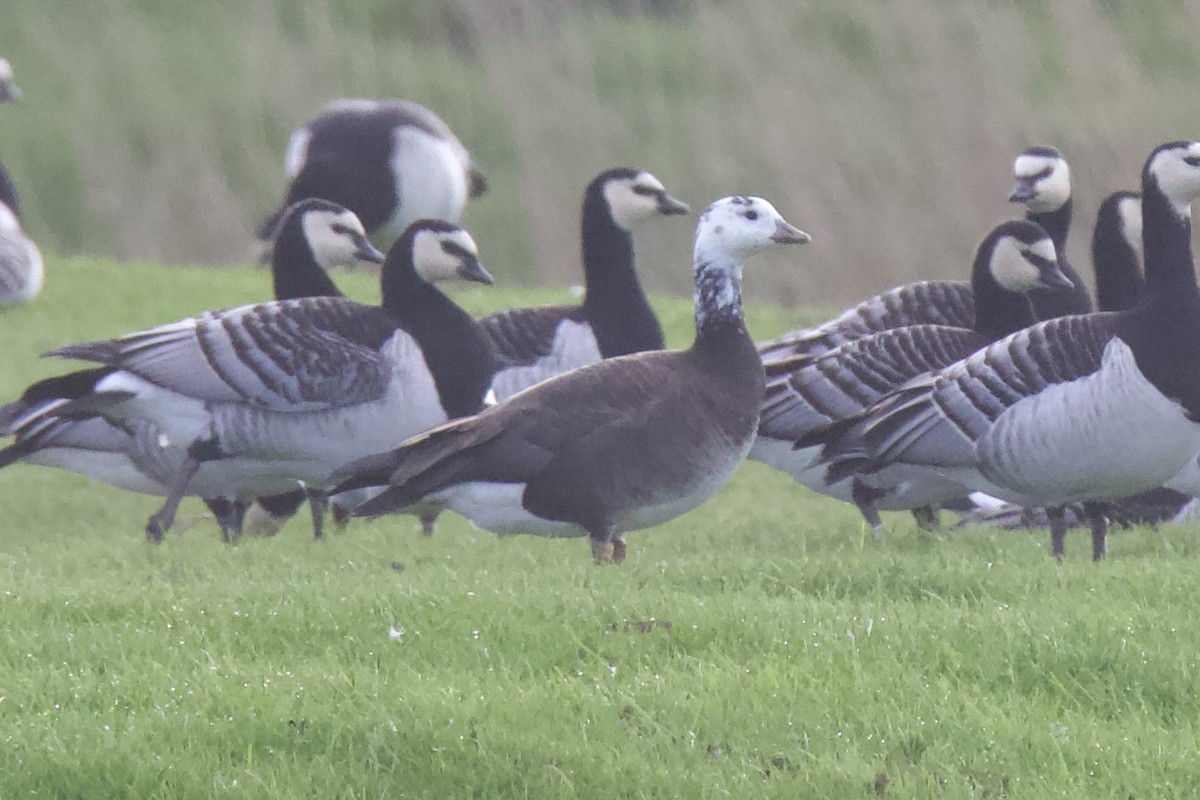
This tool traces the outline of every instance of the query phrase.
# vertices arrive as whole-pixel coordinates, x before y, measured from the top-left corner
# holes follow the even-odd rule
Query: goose
[[[70,418],[27,414],[34,401],[31,396],[17,409],[9,409],[8,416],[18,412],[29,418],[27,424],[17,429],[0,429],[0,433],[15,436],[15,442],[0,452],[0,468],[16,462],[71,470],[124,490],[166,497],[172,478],[183,465],[186,454],[182,447],[163,444],[163,435],[159,427],[139,419],[117,420],[98,415]],[[325,270],[362,262],[381,263],[385,258],[368,241],[360,221],[351,211],[327,201],[309,198],[288,209],[281,224],[272,259],[272,276],[276,300],[342,295]],[[221,526],[223,539],[230,541],[241,529],[242,509],[237,501],[211,493],[225,488],[211,479],[212,465],[201,468],[189,485],[188,492],[205,498]]]
[[[462,144],[442,119],[423,105],[407,100],[340,99],[327,104],[318,116],[292,134],[285,153],[285,172],[290,182],[282,205],[260,224],[259,240],[270,241],[284,209],[301,199],[318,197],[334,201],[355,212],[369,233],[391,243],[413,222],[426,217],[458,222],[468,199],[486,192],[487,181]]]
[[[551,537],[588,536],[596,564],[625,559],[625,533],[663,523],[703,503],[731,478],[753,442],[763,391],[763,369],[742,317],[741,280],[744,258],[771,245],[804,243],[811,238],[786,222],[768,201],[757,197],[732,196],[716,200],[699,219],[694,252],[696,339],[687,350],[645,352],[604,360],[544,381],[481,413],[439,427],[408,440],[392,450],[348,464],[334,474],[340,489],[364,486],[390,486],[386,491],[354,510],[357,516],[377,516],[433,493],[477,526],[501,534],[522,532]]]
[[[862,411],[889,391],[926,372],[947,366],[997,339],[1035,322],[1028,294],[1039,289],[1067,291],[1073,287],[1058,267],[1057,252],[1047,233],[1038,224],[1018,219],[994,227],[978,247],[972,272],[972,290],[977,314],[972,326],[919,325],[896,328],[850,341],[816,358],[802,359],[796,368],[786,361],[768,365],[766,391],[757,438],[748,457],[784,472],[808,488],[855,504],[874,530],[880,529],[879,509],[911,509],[921,525],[929,528],[936,520],[935,502],[962,495],[961,487],[952,484],[948,498],[941,483],[894,484],[883,490],[878,479],[869,487],[853,477],[827,485],[824,468],[812,465],[821,445],[813,443],[796,450],[792,444],[803,437],[818,433],[837,420]]]
[[[473,319],[433,286],[433,281],[452,278],[490,283],[471,235],[456,225],[441,220],[418,220],[394,243],[381,269],[382,306],[366,306],[337,296],[283,300],[209,312],[189,319],[113,339],[65,346],[48,355],[98,362],[104,366],[41,382],[0,414],[14,430],[42,418],[84,412],[151,423],[186,453],[182,467],[172,479],[165,504],[147,523],[147,537],[156,542],[170,526],[179,502],[202,467],[208,466],[216,497],[264,497],[303,487],[312,501],[315,536],[320,536],[329,474],[339,465],[446,420],[479,410],[494,366],[490,346]]]
[[[544,379],[599,360],[664,347],[662,329],[639,282],[636,272],[631,228],[640,221],[663,215],[683,215],[689,206],[669,195],[661,181],[648,172],[627,168],[606,169],[590,181],[584,193],[582,215],[582,257],[585,280],[585,297],[582,304],[514,309],[485,317],[479,320],[498,351],[499,366],[491,387],[500,401]]]
[[[20,90],[14,82],[13,75],[13,70],[9,61],[4,58],[0,58],[0,103],[18,100],[21,96]]]
[[[24,303],[36,297],[42,289],[44,278],[43,259],[37,246],[23,231],[20,223],[17,193],[7,172],[0,164],[0,307]]]
[[[1071,292],[1039,290],[1030,294],[1037,317],[1044,320],[1069,314],[1088,313],[1094,309],[1084,281],[1067,259],[1066,246],[1072,217],[1073,197],[1068,163],[1059,150],[1050,146],[1035,146],[1027,149],[1016,157],[1013,167],[1015,182],[1008,200],[1022,203],[1027,209],[1026,218],[1044,228],[1050,236],[1059,255],[1060,268],[1076,288]]]
[[[1093,560],[1105,555],[1107,521],[1095,504],[1164,486],[1195,495],[1199,487],[1200,421],[1200,299],[1190,245],[1190,205],[1200,194],[1200,141],[1180,141],[1158,146],[1147,159],[1142,174],[1143,250],[1146,276],[1143,297],[1129,310],[1063,317],[1037,324],[998,341],[947,368],[881,399],[855,428],[875,466],[906,464],[1016,504],[1049,509],[1052,553],[1062,559],[1066,529],[1063,505],[1082,502],[1091,522]],[[840,451],[834,441],[821,456],[836,461]]]

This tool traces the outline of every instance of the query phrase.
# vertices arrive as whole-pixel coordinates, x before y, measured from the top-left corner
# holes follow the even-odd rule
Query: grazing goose
[[[597,175],[584,191],[582,218],[582,258],[585,277],[585,298],[581,305],[513,309],[479,320],[498,350],[499,365],[492,386],[499,401],[547,378],[606,358],[664,348],[662,329],[644,293],[636,273],[631,227],[637,222],[662,215],[679,215],[688,212],[688,206],[667,193],[662,183],[649,172],[617,167]]]
[[[1200,436],[1200,309],[1200,290],[1197,286],[1190,241],[1190,205],[1200,193],[1200,142],[1173,142],[1156,148],[1142,172],[1143,248],[1146,276],[1143,298],[1131,310],[1066,317],[1044,322],[1005,338],[942,371],[883,398],[857,427],[875,466],[898,464],[913,466],[1025,507],[1047,507],[1050,515],[1053,554],[1061,559],[1066,530],[1062,505],[1083,502],[1092,522],[1093,559],[1104,557],[1107,522],[1093,504],[1164,486],[1195,494]],[[839,446],[835,441],[822,457],[837,459]]]
[[[329,474],[339,465],[456,416],[480,410],[493,367],[491,348],[474,320],[430,283],[449,278],[491,282],[479,263],[474,242],[463,229],[445,221],[422,220],[412,224],[391,249],[381,271],[382,307],[368,306],[337,297],[285,300],[217,311],[116,339],[62,347],[50,355],[101,362],[104,366],[38,384],[0,416],[17,429],[38,417],[86,412],[153,423],[173,442],[187,450],[183,466],[172,481],[164,507],[149,520],[146,533],[155,541],[169,528],[179,502],[198,473],[207,466],[217,490],[211,496],[244,498],[280,494],[302,485],[313,500],[314,531],[319,537]]]
[[[184,448],[163,444],[163,433],[153,424],[138,419],[114,420],[98,415],[73,418],[55,417],[52,413],[29,414],[36,400],[31,395],[0,413],[0,417],[24,416],[27,423],[16,429],[0,428],[0,433],[15,436],[15,442],[0,452],[0,468],[17,461],[75,471],[118,488],[151,495],[167,496],[171,481],[185,462]],[[305,297],[342,296],[325,270],[337,266],[350,266],[359,261],[382,263],[383,257],[367,240],[362,225],[352,212],[323,200],[305,200],[287,210],[272,254],[272,276],[277,300]],[[221,525],[223,538],[229,541],[241,528],[241,510],[235,501],[215,493],[226,489],[222,483],[214,481],[212,466],[202,467],[188,486],[188,493],[204,497]]]
[[[15,101],[21,97],[21,93],[19,89],[13,81],[13,71],[10,62],[4,58],[0,58],[0,103]]]
[[[15,189],[6,170],[0,164],[0,306],[13,305],[29,301],[38,295],[42,288],[44,276],[43,261],[39,249],[25,234],[20,226],[18,201]]]
[[[1071,292],[1051,291],[1044,290],[1032,292],[1031,297],[1037,318],[1045,320],[1060,316],[1090,312],[1094,309],[1085,283],[1067,259],[1066,244],[1071,222],[1073,202],[1068,163],[1058,149],[1047,146],[1037,146],[1025,150],[1014,161],[1015,184],[1009,196],[1009,201],[1022,203],[1027,209],[1027,219],[1042,226],[1050,236],[1059,255],[1060,268],[1076,288]]]
[[[352,463],[337,471],[343,487],[391,485],[387,491],[355,510],[361,516],[382,514],[432,493],[480,527],[499,533],[529,533],[546,536],[589,536],[595,562],[624,560],[626,532],[663,523],[701,504],[729,480],[752,444],[763,392],[763,370],[742,318],[741,281],[743,259],[769,245],[807,242],[810,238],[787,223],[766,200],[754,197],[728,197],[715,201],[700,218],[695,244],[696,340],[688,350],[647,352],[605,360],[547,380],[482,413],[440,427],[402,443],[398,448]]]
[[[766,392],[757,438],[749,457],[786,473],[808,488],[855,504],[874,529],[880,529],[879,509],[913,509],[919,523],[927,527],[937,521],[935,503],[964,493],[954,485],[946,498],[944,485],[895,482],[884,487],[878,475],[869,487],[853,477],[827,485],[824,467],[812,465],[821,447],[815,443],[795,450],[793,442],[815,434],[844,417],[859,413],[891,390],[926,372],[945,367],[999,338],[1034,323],[1035,319],[1027,294],[1038,289],[1070,290],[1071,284],[1057,266],[1056,250],[1047,233],[1037,224],[1022,220],[1003,223],[986,236],[977,250],[972,273],[972,288],[977,315],[971,328],[926,324],[896,328],[851,341],[816,358],[802,359],[798,369],[786,361],[768,365]]]
[[[385,241],[395,240],[412,222],[426,217],[458,222],[468,197],[474,198],[486,191],[487,181],[445,122],[424,106],[405,100],[342,99],[329,103],[315,119],[293,133],[285,154],[285,173],[291,182],[279,210],[270,215],[260,226],[259,240],[270,241],[284,209],[303,198],[318,197],[336,202],[355,212],[371,235],[378,232]]]

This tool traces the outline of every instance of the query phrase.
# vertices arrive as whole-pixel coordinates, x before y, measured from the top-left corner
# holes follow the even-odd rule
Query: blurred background
[[[951,0],[295,0],[0,0],[0,54],[10,59],[25,98],[0,116],[0,156],[20,190],[26,229],[46,252],[180,263],[248,263],[253,228],[283,195],[282,157],[289,133],[336,97],[404,97],[427,105],[448,122],[489,177],[490,191],[469,205],[465,219],[493,273],[507,285],[578,283],[578,212],[585,182],[607,166],[626,165],[650,170],[697,212],[723,193],[760,193],[815,239],[803,252],[764,265],[748,278],[748,295],[780,305],[845,303],[908,279],[966,275],[975,246],[989,227],[1021,210],[1007,203],[1013,156],[1031,144],[1054,144],[1069,158],[1077,203],[1070,256],[1086,272],[1094,209],[1107,191],[1137,187],[1140,165],[1154,144],[1200,134],[1200,3],[1168,0],[1074,0],[959,3]],[[638,237],[639,268],[650,291],[689,294],[692,219],[656,222]]]

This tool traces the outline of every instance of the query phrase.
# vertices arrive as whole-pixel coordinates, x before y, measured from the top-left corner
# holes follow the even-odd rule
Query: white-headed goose
[[[824,467],[812,464],[821,447],[814,442],[796,450],[794,442],[828,429],[831,424],[862,411],[890,391],[927,372],[945,367],[997,339],[1036,322],[1027,294],[1038,289],[1069,291],[1072,285],[1058,268],[1056,250],[1047,233],[1037,224],[1020,220],[1003,223],[991,231],[978,247],[971,276],[976,316],[972,327],[921,325],[896,328],[851,341],[813,359],[803,359],[796,368],[785,362],[767,365],[767,386],[758,436],[749,457],[789,474],[802,485],[856,505],[873,528],[880,527],[879,510],[913,509],[920,523],[927,526],[937,519],[935,504],[964,493],[954,486],[947,497],[944,483],[883,483],[879,475],[869,487],[852,476],[827,485]]]
[[[469,233],[445,221],[422,220],[412,224],[391,249],[381,271],[382,306],[369,306],[334,297],[285,300],[218,311],[114,339],[58,348],[51,355],[97,361],[106,367],[52,380],[65,390],[57,400],[44,397],[28,411],[2,415],[16,428],[37,416],[98,412],[119,420],[132,419],[157,425],[170,442],[186,449],[184,465],[172,483],[165,505],[149,521],[146,532],[155,540],[169,527],[180,500],[199,471],[207,465],[219,490],[214,496],[252,497],[284,493],[302,485],[314,499],[314,527],[319,536],[323,493],[333,468],[448,419],[480,410],[493,368],[491,348],[475,321],[432,285],[432,281],[451,278],[489,282]]]
[[[701,504],[729,480],[753,442],[763,391],[763,370],[742,318],[741,283],[743,260],[751,253],[777,243],[803,243],[810,238],[787,223],[767,201],[753,197],[727,197],[714,202],[700,219],[695,241],[696,340],[688,350],[647,352],[607,360],[549,379],[475,416],[444,425],[388,451],[339,469],[343,487],[390,485],[388,490],[354,511],[364,517],[385,513],[433,493],[480,527],[499,533],[528,533],[546,536],[589,536],[596,562],[624,559],[624,533],[667,521]]]
[[[293,133],[285,153],[285,172],[290,182],[282,205],[260,226],[259,239],[270,240],[285,208],[302,199],[316,197],[332,200],[355,212],[369,232],[390,243],[416,219],[433,218],[457,222],[468,199],[484,193],[487,181],[449,126],[428,108],[408,100],[341,99],[327,104],[318,116]]]
[[[1021,202],[1027,209],[1027,219],[1040,225],[1050,236],[1057,250],[1061,269],[1076,288],[1071,292],[1037,290],[1030,295],[1037,317],[1044,320],[1065,315],[1087,313],[1094,309],[1085,283],[1067,259],[1066,244],[1072,218],[1073,197],[1068,163],[1057,148],[1046,146],[1037,146],[1026,149],[1015,159],[1013,167],[1015,183],[1009,197],[1010,202]]]
[[[1142,173],[1143,248],[1146,277],[1143,298],[1130,310],[1065,317],[1041,323],[1000,340],[947,369],[884,398],[867,415],[859,431],[876,466],[898,464],[918,467],[1025,507],[1050,508],[1053,553],[1061,558],[1066,528],[1060,508],[1066,503],[1112,500],[1165,485],[1185,491],[1196,491],[1196,457],[1200,448],[1200,302],[1190,243],[1190,205],[1200,193],[1200,142],[1183,141],[1161,145],[1149,156]],[[1106,524],[1103,514],[1091,510],[1094,559],[1104,555]],[[834,442],[827,456],[839,456]]]
[[[137,419],[117,420],[98,415],[69,418],[56,417],[51,413],[29,413],[38,403],[38,392],[46,396],[41,402],[54,402],[58,398],[53,388],[57,378],[47,384],[35,384],[22,400],[0,411],[0,420],[18,416],[25,421],[19,428],[0,427],[0,434],[14,436],[15,442],[0,452],[0,467],[19,462],[71,470],[125,490],[166,497],[172,480],[184,463],[186,454],[182,446],[164,445],[162,432],[155,425]],[[285,214],[273,252],[272,277],[276,299],[282,300],[305,297],[342,296],[326,269],[363,262],[381,263],[385,258],[367,241],[361,222],[349,210],[327,201],[309,199],[295,205]],[[220,465],[202,466],[190,483],[186,493],[205,498],[221,525],[223,538],[230,540],[241,526],[240,511],[232,500],[243,495],[237,491],[221,496],[229,487],[214,474]],[[103,369],[93,372],[99,378]]]
[[[662,329],[637,278],[632,229],[639,222],[665,215],[681,215],[688,211],[687,205],[669,195],[660,181],[650,173],[628,168],[615,168],[604,171],[590,181],[583,195],[581,226],[581,252],[585,281],[583,304],[512,309],[479,320],[498,350],[498,369],[492,385],[498,401],[550,377],[606,358],[664,348]]]

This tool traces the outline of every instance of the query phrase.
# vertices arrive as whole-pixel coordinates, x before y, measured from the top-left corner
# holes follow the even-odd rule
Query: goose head
[[[1147,178],[1152,181],[1171,203],[1180,216],[1190,216],[1190,205],[1200,194],[1200,141],[1177,141],[1158,146],[1147,160],[1144,173],[1144,184]]]
[[[308,199],[298,202],[289,208],[280,227],[279,238],[301,234],[317,264],[327,270],[334,267],[352,267],[358,262],[383,263],[384,257],[367,239],[363,225],[353,212],[335,203],[319,199]]]
[[[679,215],[687,213],[689,208],[685,203],[669,195],[661,181],[648,172],[625,168],[615,168],[603,172],[590,183],[586,193],[587,198],[601,198],[613,222],[619,227],[627,231],[638,222],[660,215]]]
[[[1037,289],[1073,289],[1073,284],[1060,269],[1056,250],[1051,238],[1038,224],[1024,220],[1017,220],[1004,223],[995,229],[985,242],[984,247],[991,245],[991,254],[988,263],[989,272],[999,286],[1013,293],[1024,293]]]
[[[0,102],[7,102],[14,101],[20,98],[21,94],[20,90],[13,82],[13,71],[10,63],[5,58],[0,58]]]
[[[413,268],[419,277],[429,283],[445,280],[462,280],[491,284],[493,279],[480,263],[476,243],[468,232],[455,224],[440,220],[425,219],[414,222],[393,247],[391,258],[398,248],[410,247]]]
[[[802,244],[811,241],[811,237],[788,223],[771,204],[763,198],[750,196],[729,196],[714,201],[701,216],[696,235],[696,263],[739,262],[748,255],[776,244]]]
[[[1013,166],[1015,183],[1009,197],[1009,201],[1023,203],[1032,213],[1046,213],[1057,211],[1071,198],[1071,188],[1069,170],[1066,160],[1055,147],[1039,146],[1027,149],[1016,158]]]

